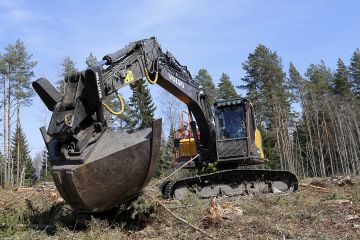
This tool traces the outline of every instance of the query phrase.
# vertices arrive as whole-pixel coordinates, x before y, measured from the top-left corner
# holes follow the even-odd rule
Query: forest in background
[[[347,67],[341,59],[337,59],[337,69],[330,69],[323,61],[309,65],[304,75],[300,74],[294,63],[284,67],[279,54],[263,45],[258,45],[242,65],[245,75],[241,80],[243,85],[237,87],[245,91],[248,99],[253,103],[256,113],[257,126],[262,133],[265,156],[270,161],[265,167],[273,169],[288,169],[302,177],[322,177],[336,175],[358,175],[360,170],[359,158],[360,154],[360,106],[360,52],[357,48],[349,58],[351,63]],[[13,185],[31,185],[40,179],[45,180],[51,178],[49,173],[50,163],[47,152],[43,150],[31,160],[28,142],[22,128],[22,108],[31,106],[34,93],[30,85],[35,78],[34,69],[37,63],[26,49],[25,44],[19,40],[15,44],[10,44],[0,51],[0,85],[1,135],[2,141],[0,152],[0,182],[2,186]],[[152,121],[156,107],[150,93],[149,87],[145,81],[139,81],[131,86],[132,95],[126,102],[125,113],[120,117],[106,116],[112,129],[130,132],[149,127]],[[169,136],[163,137],[158,176],[166,173],[171,167],[173,138],[171,134],[177,127],[181,106],[175,98],[167,94],[162,103],[165,124],[169,126]],[[216,85],[206,69],[202,67],[193,80],[203,86],[209,102],[212,103],[218,99],[228,99],[240,96],[227,73],[223,73]],[[63,80],[65,76],[77,70],[75,62],[69,57],[65,57],[60,67],[59,81],[57,83],[59,91],[63,92]],[[91,52],[86,61],[87,66],[92,66],[98,61]],[[118,105],[115,97],[109,97],[108,104],[114,108]]]

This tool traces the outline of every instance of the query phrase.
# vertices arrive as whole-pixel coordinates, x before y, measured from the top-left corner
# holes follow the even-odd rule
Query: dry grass
[[[286,195],[257,195],[244,197],[216,199],[215,214],[209,205],[210,200],[200,200],[191,194],[183,201],[166,201],[160,200],[157,194],[152,195],[161,201],[174,213],[190,223],[204,230],[216,239],[360,239],[360,183],[342,186],[328,182],[320,188],[314,188],[309,185],[312,179],[303,181],[303,185],[297,193]],[[66,204],[60,201],[54,193],[31,191],[20,192],[8,190],[0,190],[0,239],[147,239],[205,239],[204,235],[179,221],[170,215],[153,200],[144,196],[140,197],[135,203],[122,209],[121,213],[117,214],[115,210],[105,214],[92,215],[75,212]],[[211,220],[216,217],[216,221]]]

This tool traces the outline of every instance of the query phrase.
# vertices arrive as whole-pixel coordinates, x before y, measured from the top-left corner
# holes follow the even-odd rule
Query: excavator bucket
[[[104,132],[100,139],[88,148],[88,156],[82,164],[60,164],[53,160],[52,175],[57,188],[64,200],[74,208],[81,211],[92,212],[99,212],[114,208],[132,198],[136,197],[147,184],[154,172],[157,163],[160,146],[161,134],[161,118],[153,122],[152,128],[148,128],[132,134],[128,134],[123,132],[114,132],[108,131]]]
[[[65,92],[63,97],[50,82],[43,77],[32,83],[35,90],[48,108],[53,114],[47,130],[42,126],[41,131],[48,150],[52,166],[52,175],[57,189],[66,202],[77,210],[89,212],[101,212],[118,206],[130,199],[136,197],[147,184],[152,176],[157,163],[161,139],[161,119],[153,121],[152,127],[130,134],[123,132],[110,131],[104,118],[102,103],[102,89],[98,90],[97,81],[101,83],[101,70],[98,66],[87,70],[69,75],[65,79]]]

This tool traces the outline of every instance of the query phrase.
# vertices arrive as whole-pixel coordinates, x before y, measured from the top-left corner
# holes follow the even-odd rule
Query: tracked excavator
[[[89,212],[100,212],[114,208],[136,197],[150,181],[157,164],[161,139],[161,119],[153,120],[152,127],[131,133],[110,130],[103,112],[108,111],[114,114],[120,114],[109,107],[106,103],[106,98],[120,89],[143,79],[152,84],[158,84],[187,105],[190,119],[188,131],[192,133],[187,140],[176,138],[175,147],[183,149],[177,159],[181,162],[192,158],[189,168],[200,169],[209,164],[216,164],[217,171],[163,183],[161,189],[164,198],[180,198],[189,190],[204,198],[220,195],[234,196],[248,194],[255,192],[275,192],[296,191],[298,187],[297,177],[289,171],[254,170],[241,168],[245,166],[261,164],[266,161],[262,150],[260,133],[256,128],[252,104],[246,99],[219,100],[211,107],[206,99],[206,93],[201,86],[194,81],[186,66],[180,64],[170,52],[164,53],[155,37],[130,43],[115,53],[106,55],[96,66],[71,74],[64,79],[64,91],[61,95],[47,79],[41,78],[33,82],[33,87],[46,106],[53,113],[47,131],[44,126],[40,130],[48,150],[52,166],[52,175],[57,189],[66,202],[77,210]],[[123,99],[118,95],[121,107],[123,111]]]

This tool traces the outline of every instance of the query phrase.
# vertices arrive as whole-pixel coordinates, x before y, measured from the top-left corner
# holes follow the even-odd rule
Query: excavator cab
[[[228,164],[235,163],[238,165],[252,165],[264,163],[265,161],[261,143],[261,134],[256,128],[253,108],[250,102],[246,99],[233,99],[231,100],[222,100],[215,102],[214,106],[215,110],[215,126],[217,138],[216,144],[217,150],[217,158],[219,164]]]
[[[250,102],[246,99],[233,99],[231,100],[223,100],[217,101],[214,105],[215,120],[217,157],[218,164],[233,166],[234,164],[238,166],[247,165],[253,165],[260,164],[265,162],[262,146],[262,141],[260,132],[256,127],[253,108]],[[198,153],[193,132],[190,126],[190,116],[188,112],[183,111],[181,124],[179,129],[174,132],[174,145],[173,152],[175,165],[180,166],[192,158]],[[196,166],[191,161],[185,168],[193,168]],[[200,140],[200,135],[197,130],[196,137]]]

